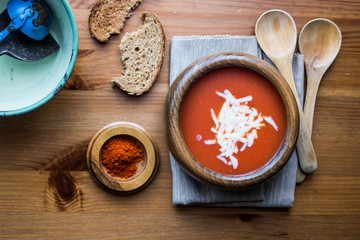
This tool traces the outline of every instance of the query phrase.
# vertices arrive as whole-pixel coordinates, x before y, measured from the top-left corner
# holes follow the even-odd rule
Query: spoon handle
[[[299,114],[300,118],[300,122],[299,137],[296,146],[298,154],[299,162],[301,168],[304,173],[311,173],[317,170],[317,161],[314,149],[312,144],[310,135],[307,128],[304,115],[302,111],[300,109]]]
[[[299,111],[300,125],[299,132],[299,136],[296,144],[298,159],[299,157],[299,162],[301,169],[304,173],[311,173],[317,170],[317,161],[314,149],[312,144],[310,135],[308,129],[306,125],[304,114],[300,103],[296,89],[292,71],[292,54],[287,56],[273,60],[276,65],[283,76],[289,84],[294,94]]]
[[[306,174],[302,172],[299,165],[298,165],[297,169],[296,178],[296,183],[298,184],[302,183],[305,179],[306,178]]]
[[[317,94],[320,83],[320,82],[325,71],[322,69],[313,69],[312,65],[306,64],[307,78],[307,86],[305,104],[304,109],[304,113],[306,121],[307,127],[308,127],[310,136],[312,135],[313,119],[315,106]]]
[[[10,26],[12,25],[9,25],[9,26],[4,29],[4,30],[0,32],[0,42],[6,38],[6,37],[15,29]]]
[[[24,24],[28,17],[34,15],[32,8],[26,8],[23,14],[21,14],[12,20],[8,26],[1,32],[0,33],[0,42],[6,38],[12,31],[20,29]]]

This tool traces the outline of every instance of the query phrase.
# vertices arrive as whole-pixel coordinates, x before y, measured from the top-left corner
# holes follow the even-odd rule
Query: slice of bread
[[[125,19],[131,16],[131,11],[135,9],[143,0],[96,0],[91,9],[89,17],[89,26],[91,34],[96,39],[101,42],[107,42],[111,34],[119,34],[124,25]]]
[[[121,54],[121,59],[124,69],[122,76],[113,78],[112,82],[117,86],[126,92],[131,95],[140,95],[150,89],[157,78],[160,71],[164,55],[165,43],[165,36],[163,28],[159,20],[155,14],[148,12],[142,13],[142,20],[145,22],[137,30],[131,33],[126,33],[124,37],[122,38],[119,46]]]

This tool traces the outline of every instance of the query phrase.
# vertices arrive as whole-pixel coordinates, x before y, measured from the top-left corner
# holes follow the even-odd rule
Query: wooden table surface
[[[316,1],[312,0],[294,1],[242,0],[224,1],[194,0],[144,0],[126,24],[120,35],[113,36],[107,44],[100,44],[91,37],[88,28],[88,16],[93,0],[69,0],[77,20],[80,41],[76,65],[66,86],[50,101],[38,109],[26,114],[0,119],[0,238],[21,238],[48,239],[52,238],[103,239],[238,239],[242,238],[259,239],[285,238],[294,239],[360,239],[360,47],[360,0]],[[165,141],[164,124],[164,102],[169,86],[170,39],[177,35],[212,35],[219,34],[242,35],[254,35],[254,29],[257,18],[264,12],[275,7],[289,12],[296,22],[298,33],[309,20],[321,17],[331,19],[340,27],[343,37],[341,50],[337,58],[325,75],[319,89],[315,112],[312,139],[319,163],[319,169],[296,188],[294,208],[289,209],[178,207],[172,206],[172,183],[168,149]],[[154,181],[143,191],[131,196],[119,196],[108,193],[99,188],[90,177],[85,166],[85,151],[90,138],[106,124],[120,120],[138,123],[148,130],[158,143],[160,154],[160,169]],[[110,84],[111,77],[120,75],[122,70],[118,45],[124,33],[135,30],[141,23],[139,16],[145,9],[157,13],[164,27],[167,40],[164,62],[158,80],[148,93],[138,97],[129,96]]]

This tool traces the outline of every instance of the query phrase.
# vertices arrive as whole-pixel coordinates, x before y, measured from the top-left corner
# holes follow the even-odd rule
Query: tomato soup
[[[238,175],[250,173],[261,168],[271,161],[280,149],[285,137],[287,125],[287,120],[285,107],[281,97],[277,90],[265,77],[249,68],[235,67],[225,67],[209,72],[196,81],[185,96],[181,110],[181,129],[186,144],[191,153],[202,165],[215,172],[227,175]]]

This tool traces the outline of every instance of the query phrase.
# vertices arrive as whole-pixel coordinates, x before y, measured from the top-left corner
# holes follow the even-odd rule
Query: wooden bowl
[[[87,151],[87,166],[89,171],[95,182],[105,189],[114,193],[127,194],[136,192],[145,188],[154,178],[157,172],[159,164],[159,158],[158,149],[154,139],[151,136],[144,128],[136,124],[128,122],[115,122],[105,126],[94,135],[89,144]],[[133,139],[140,145],[144,152],[144,160],[137,164],[137,172],[132,176],[128,178],[122,178],[110,175],[106,170],[104,165],[102,164],[101,155],[101,151],[104,144],[110,139],[117,136],[125,136]]]
[[[231,190],[248,189],[264,182],[280,171],[287,162],[294,149],[297,140],[299,128],[299,119],[298,110],[295,98],[290,88],[285,80],[277,70],[265,61],[250,55],[238,53],[219,53],[202,58],[192,64],[180,74],[171,86],[166,99],[165,108],[165,118],[167,143],[171,153],[179,164],[188,174],[202,182],[219,188]],[[182,133],[180,119],[181,110],[183,101],[188,91],[197,80],[205,74],[213,70],[230,66],[235,66],[247,68],[257,72],[266,78],[276,89],[280,95],[285,106],[287,127],[283,143],[275,157],[263,167],[253,172],[247,174],[235,175],[221,174],[213,171],[202,165],[192,154],[189,150],[184,140]]]

